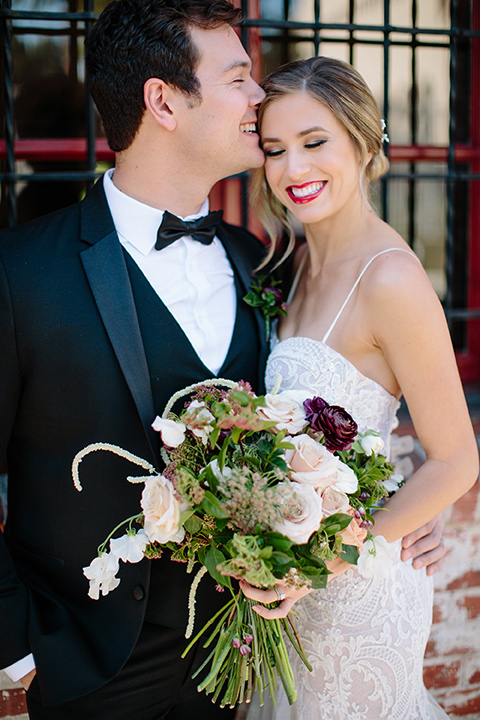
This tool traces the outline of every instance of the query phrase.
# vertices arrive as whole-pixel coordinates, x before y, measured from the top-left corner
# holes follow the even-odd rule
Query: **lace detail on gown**
[[[433,583],[424,570],[414,570],[411,563],[400,561],[401,539],[395,543],[396,558],[389,577],[383,580],[364,579],[354,567],[330,582],[326,589],[314,591],[294,605],[299,617],[295,624],[313,671],[309,672],[294,652],[289,652],[298,690],[298,700],[290,707],[283,690],[279,691],[276,709],[267,700],[263,708],[253,707],[248,720],[403,720],[440,720],[448,717],[424,687],[422,676],[424,653],[432,620]],[[352,415],[362,431],[375,428],[382,436],[388,446],[399,403],[382,386],[361,374],[349,361],[325,343],[301,337],[279,341],[274,332],[266,373],[267,392],[272,390],[281,375],[280,390],[303,390],[306,396],[319,395],[329,403],[343,405]],[[339,312],[326,337],[340,316]]]

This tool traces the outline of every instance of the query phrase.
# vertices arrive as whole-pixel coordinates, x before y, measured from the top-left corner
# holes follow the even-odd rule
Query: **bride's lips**
[[[286,187],[286,191],[292,201],[297,204],[304,204],[309,202],[318,197],[327,185],[327,181],[316,181],[314,182],[307,182],[300,185],[294,185]]]

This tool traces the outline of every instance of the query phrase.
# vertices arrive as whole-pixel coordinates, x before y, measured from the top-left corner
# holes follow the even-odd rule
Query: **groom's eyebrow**
[[[223,74],[226,74],[235,69],[244,68],[250,71],[251,69],[251,62],[248,60],[234,60],[223,70]]]

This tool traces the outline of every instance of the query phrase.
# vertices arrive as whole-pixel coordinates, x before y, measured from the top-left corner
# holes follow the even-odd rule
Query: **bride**
[[[291,656],[299,697],[291,708],[280,692],[276,709],[263,707],[260,716],[277,720],[433,720],[447,717],[424,687],[422,677],[423,656],[430,629],[433,593],[431,576],[400,560],[401,538],[426,523],[466,492],[477,478],[478,453],[442,308],[419,261],[401,237],[375,214],[368,200],[368,185],[389,167],[382,150],[383,130],[377,106],[362,78],[348,64],[321,56],[283,66],[267,77],[263,84],[267,96],[259,111],[259,124],[266,161],[262,182],[268,220],[278,219],[288,228],[287,210],[304,225],[307,244],[296,256],[297,271],[288,302],[288,315],[276,328],[266,374],[267,390],[271,390],[281,376],[281,390],[300,390],[346,408],[362,430],[377,429],[387,448],[401,394],[405,399],[427,460],[375,517],[374,535],[383,535],[397,553],[388,579],[366,579],[341,559],[333,562],[327,589],[301,592],[279,585],[277,591],[287,596],[275,611],[258,604],[255,609],[265,617],[283,617],[299,597],[297,629],[314,672],[310,673],[296,657]],[[242,583],[245,594],[260,603],[272,603],[276,591],[262,591]]]

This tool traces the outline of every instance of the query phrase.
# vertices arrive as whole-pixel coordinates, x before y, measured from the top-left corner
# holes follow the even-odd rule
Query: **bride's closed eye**
[[[280,148],[275,148],[267,149],[263,148],[265,156],[268,157],[273,158],[281,156],[285,151],[284,149]],[[318,148],[326,142],[326,139],[321,139],[309,142],[304,144],[305,149],[314,149]]]
[[[266,157],[277,157],[286,152],[282,149],[267,149],[263,148],[264,153]]]
[[[305,148],[309,149],[313,149],[319,147],[325,143],[326,143],[326,139],[318,139],[320,140],[312,141],[310,142],[305,144]]]

